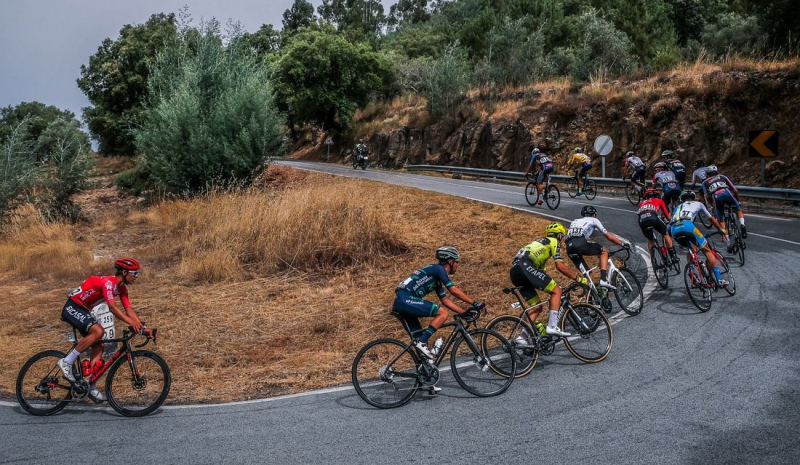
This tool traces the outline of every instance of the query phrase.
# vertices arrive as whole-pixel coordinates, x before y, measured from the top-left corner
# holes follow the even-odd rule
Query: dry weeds
[[[145,321],[160,328],[162,337],[155,349],[167,359],[175,380],[169,402],[218,401],[264,397],[347,383],[352,360],[357,350],[369,340],[381,336],[403,336],[399,323],[389,315],[395,286],[417,267],[432,262],[433,249],[446,243],[459,247],[464,258],[453,280],[471,296],[486,300],[492,314],[507,313],[511,301],[499,291],[508,284],[509,261],[520,246],[540,236],[547,220],[502,208],[419,190],[308,173],[299,176],[284,167],[264,179],[280,179],[280,189],[234,193],[215,193],[198,200],[169,202],[143,210],[117,227],[130,238],[115,244],[111,253],[139,256],[146,268],[131,291],[132,303]],[[0,290],[14,302],[0,313],[0,396],[11,397],[15,375],[25,360],[37,351],[52,348],[68,349],[63,337],[68,329],[58,316],[67,294],[83,277],[57,275],[37,282],[25,279],[11,270],[0,274]],[[81,233],[100,238],[106,223],[93,225]]]

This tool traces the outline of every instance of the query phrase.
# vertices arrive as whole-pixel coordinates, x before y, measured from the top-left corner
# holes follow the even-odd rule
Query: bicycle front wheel
[[[466,337],[462,336],[455,342],[451,354],[451,366],[455,380],[466,390],[477,397],[486,397],[495,396],[505,392],[514,380],[514,376],[504,376],[498,373],[516,373],[516,357],[511,355],[515,352],[509,342],[496,332],[484,329],[478,329],[468,332]]]
[[[613,345],[613,333],[609,320],[598,307],[586,304],[570,304],[564,309],[559,324],[562,331],[568,332],[572,335],[564,339],[565,344],[568,350],[573,356],[586,363],[594,363],[604,360],[609,354]]]
[[[694,263],[687,263],[684,269],[684,280],[686,289],[693,304],[702,312],[706,312],[710,310],[712,303],[712,291],[705,277]]]
[[[385,409],[399,407],[409,402],[419,388],[420,384],[417,372],[417,367],[421,362],[408,345],[394,339],[379,339],[369,343],[360,350],[354,360],[352,368],[352,381],[358,395],[366,402],[375,407]]]
[[[583,192],[587,200],[592,200],[596,197],[597,193],[597,189],[595,181],[591,179],[587,179],[584,184]]]
[[[642,287],[635,275],[628,269],[624,267],[618,269],[614,276],[612,284],[617,288],[613,292],[616,299],[623,311],[632,316],[638,315],[642,311],[644,302],[643,291]]]
[[[525,190],[525,195],[526,201],[530,206],[534,206],[538,199],[538,193],[537,186],[536,182],[531,181],[526,185]]]
[[[546,192],[546,196],[545,201],[548,207],[552,210],[556,210],[560,204],[561,197],[560,196],[560,192],[557,186],[551,185]]]
[[[112,408],[122,415],[132,417],[146,416],[156,410],[164,401],[168,395],[171,385],[171,376],[169,368],[165,361],[157,354],[149,351],[134,351],[130,354],[130,363],[127,357],[121,357],[110,369],[106,382],[106,393],[109,404]]]
[[[509,315],[504,315],[492,319],[486,326],[486,330],[495,331],[505,338],[511,345],[517,358],[516,363],[516,377],[519,378],[526,376],[534,369],[539,357],[539,351],[534,348],[534,339],[533,330],[527,322],[517,317]],[[507,377],[514,376],[514,374],[504,369],[509,367],[498,364],[490,367],[501,375]],[[484,352],[488,351],[489,347],[481,347]],[[487,338],[481,342],[486,342],[491,340]]]
[[[24,410],[33,415],[40,416],[51,415],[63,409],[68,403],[71,387],[68,381],[63,379],[61,371],[57,364],[60,359],[65,357],[64,353],[54,350],[50,350],[36,354],[24,364],[18,375],[16,383],[16,394],[18,401]]]
[[[566,190],[570,198],[575,198],[577,195],[577,181],[574,176],[566,181]]]
[[[725,291],[732,296],[736,294],[736,286],[735,279],[731,270],[729,266],[723,257],[719,254],[715,252],[715,256],[718,262],[718,268],[723,279],[723,280],[728,281],[728,285],[724,287]]]
[[[633,206],[638,206],[639,202],[639,194],[636,188],[629,184],[625,186],[625,193],[628,200]]]

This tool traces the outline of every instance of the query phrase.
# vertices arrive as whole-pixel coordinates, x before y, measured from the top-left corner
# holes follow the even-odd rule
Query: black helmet
[[[584,217],[591,216],[595,216],[597,215],[597,211],[595,207],[590,205],[587,205],[582,207],[581,211],[581,215]]]
[[[450,259],[457,261],[461,260],[460,259],[460,255],[455,247],[448,246],[444,246],[437,249],[435,255],[440,262],[444,262]]]
[[[695,168],[699,168],[705,166],[705,164],[704,160],[700,159],[697,159],[694,164]]]
[[[652,198],[660,198],[661,196],[661,192],[656,189],[650,188],[645,191],[643,195],[643,198],[647,199]]]
[[[680,201],[683,202],[689,200],[694,200],[696,199],[696,195],[694,191],[690,190],[686,190],[681,193],[680,197]]]

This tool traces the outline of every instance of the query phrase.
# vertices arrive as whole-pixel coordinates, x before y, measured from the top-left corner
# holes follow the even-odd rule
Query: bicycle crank
[[[437,367],[431,363],[421,363],[417,368],[417,372],[418,378],[421,384],[425,386],[432,386],[438,383],[440,377],[440,373]]]
[[[80,379],[75,381],[70,389],[72,400],[81,400],[85,398],[88,394],[89,390],[89,385],[85,379]]]

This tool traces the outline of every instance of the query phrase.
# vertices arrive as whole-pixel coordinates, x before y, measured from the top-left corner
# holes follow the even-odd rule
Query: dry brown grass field
[[[0,397],[11,397],[17,372],[26,359],[39,350],[70,347],[63,336],[70,330],[58,317],[68,292],[90,273],[110,272],[110,262],[115,255],[134,255],[143,262],[144,270],[130,291],[134,307],[148,324],[159,328],[161,336],[155,349],[169,362],[174,380],[169,402],[206,402],[251,399],[301,391],[349,382],[350,365],[357,350],[367,341],[380,336],[403,336],[399,323],[388,314],[396,285],[416,268],[432,262],[434,248],[446,244],[457,246],[464,256],[454,281],[470,295],[487,301],[492,315],[510,312],[510,301],[500,290],[507,285],[510,260],[519,247],[540,236],[548,221],[511,210],[419,190],[292,170],[284,167],[271,167],[255,187],[247,191],[211,193],[195,200],[163,200],[150,207],[138,207],[135,199],[120,198],[111,185],[97,189],[79,199],[90,221],[76,226],[44,224],[32,211],[22,211],[0,239],[0,290],[8,301],[0,313]]]

